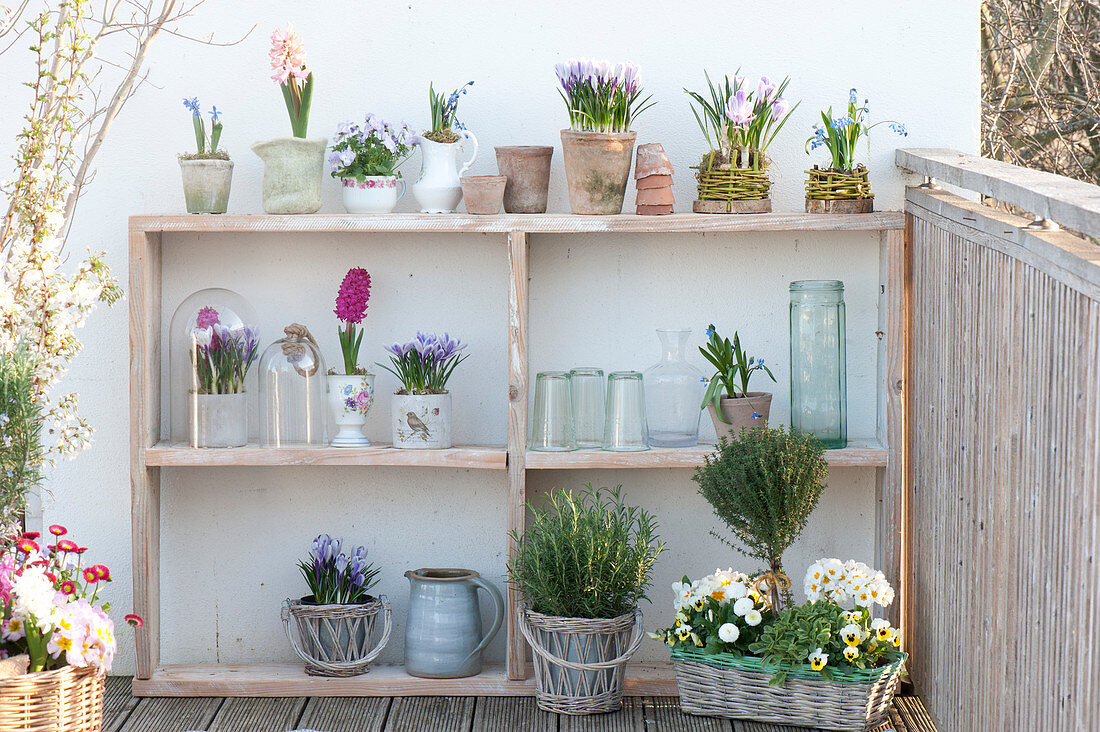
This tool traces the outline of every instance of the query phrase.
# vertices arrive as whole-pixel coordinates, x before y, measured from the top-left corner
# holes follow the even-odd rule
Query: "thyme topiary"
[[[815,437],[787,432],[781,428],[756,428],[742,431],[739,438],[733,440],[721,435],[715,456],[706,456],[704,464],[696,469],[693,479],[699,486],[699,492],[713,507],[715,515],[723,521],[740,544],[736,544],[712,531],[713,535],[743,554],[761,560],[771,574],[767,584],[772,608],[779,613],[779,581],[785,577],[782,573],[782,554],[800,534],[824,487],[828,469],[821,443]],[[785,597],[790,601],[789,591],[784,588]]]
[[[535,611],[547,615],[574,618],[613,618],[631,611],[645,595],[656,559],[665,547],[656,534],[657,521],[642,508],[626,506],[620,496],[621,487],[595,489],[587,483],[578,493],[555,489],[548,494],[548,505],[542,508],[531,507],[532,518],[522,537],[513,530],[510,535],[517,548],[508,568],[511,585],[521,593]]]

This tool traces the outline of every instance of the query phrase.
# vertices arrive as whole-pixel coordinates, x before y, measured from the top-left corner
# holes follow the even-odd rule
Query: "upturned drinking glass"
[[[798,281],[790,283],[791,427],[792,431],[815,435],[828,448],[842,448],[847,446],[846,415],[846,329],[842,281]]]
[[[701,411],[700,404],[705,393],[706,383],[703,373],[686,361],[687,342],[692,331],[688,329],[656,329],[662,351],[661,360],[644,372],[646,407],[650,447],[689,447],[697,444]]]
[[[529,448],[534,451],[559,452],[571,451],[577,449],[574,427],[571,381],[570,373],[564,372],[539,372],[536,377],[534,405]]]
[[[577,367],[570,371],[573,402],[573,411],[576,441],[579,448],[599,448],[603,446],[605,407],[605,378],[603,369],[591,367]]]
[[[643,374],[636,371],[613,372],[608,375],[603,446],[604,450],[626,452],[649,450],[645,392]]]

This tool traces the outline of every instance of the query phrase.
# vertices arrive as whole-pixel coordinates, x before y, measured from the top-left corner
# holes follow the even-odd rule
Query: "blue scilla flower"
[[[183,105],[192,112],[195,117],[200,117],[200,108],[198,99],[196,97],[191,99],[183,98]]]
[[[856,123],[851,117],[845,117],[841,117],[831,121],[830,125],[833,130],[838,131]]]
[[[904,124],[900,123],[890,123],[889,128],[899,135],[904,137],[908,137],[908,131]]]
[[[752,415],[752,419],[756,420],[761,418],[761,415],[757,412],[754,411]]]
[[[212,106],[210,113],[212,123],[217,124],[220,120],[220,114],[217,110],[215,105]]]
[[[857,104],[857,92],[856,88],[851,88],[849,98],[849,104]]]

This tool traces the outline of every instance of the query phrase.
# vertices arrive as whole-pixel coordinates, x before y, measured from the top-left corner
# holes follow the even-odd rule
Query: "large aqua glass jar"
[[[843,282],[833,280],[792,281],[790,287],[791,431],[816,435],[829,449],[845,448],[847,444],[846,410],[846,331]]]

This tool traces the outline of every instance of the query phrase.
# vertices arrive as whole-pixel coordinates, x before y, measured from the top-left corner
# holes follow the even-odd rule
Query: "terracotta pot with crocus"
[[[264,162],[263,191],[263,209],[270,214],[295,214],[314,213],[321,208],[321,185],[324,169],[324,155],[327,144],[327,138],[306,139],[313,86],[313,72],[307,67],[306,50],[301,38],[289,22],[284,28],[275,30],[271,39],[270,61],[273,72],[272,79],[280,85],[291,123],[293,137],[281,137],[255,143],[251,148]]]
[[[710,324],[707,329],[708,343],[698,350],[717,370],[709,381],[701,407],[708,410],[718,437],[731,431],[736,439],[743,429],[765,428],[770,415],[771,393],[749,391],[749,380],[754,372],[763,371],[775,382],[775,377],[762,358],[748,355],[743,349],[736,331],[732,341],[717,334],[714,324]]]
[[[334,368],[329,371],[328,378],[329,403],[333,413],[338,430],[332,442],[332,447],[365,447],[371,444],[363,432],[366,418],[374,399],[374,375],[358,364],[358,356],[364,332],[359,327],[366,314],[370,295],[371,279],[367,270],[357,267],[349,270],[342,281],[336,300],[335,315],[341,323],[338,332],[342,355],[343,373]]]

